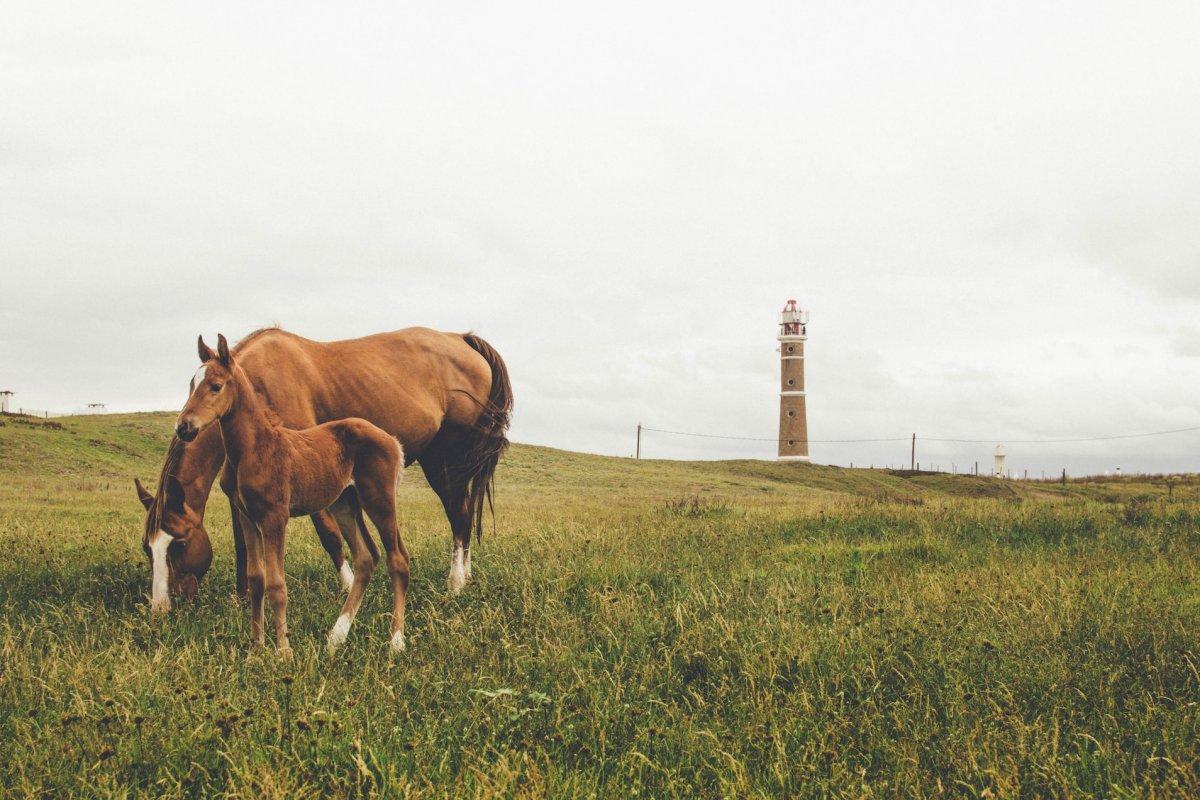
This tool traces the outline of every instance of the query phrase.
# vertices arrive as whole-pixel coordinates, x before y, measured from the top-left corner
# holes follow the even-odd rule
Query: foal
[[[405,597],[409,580],[409,558],[398,531],[395,515],[395,488],[404,461],[398,440],[364,419],[348,418],[301,430],[285,429],[257,394],[244,371],[234,361],[224,336],[219,335],[215,354],[200,338],[197,347],[202,364],[192,392],[177,420],[176,435],[185,442],[193,441],[201,429],[218,420],[230,470],[236,478],[235,504],[244,521],[247,556],[247,582],[251,605],[251,644],[263,645],[264,589],[272,605],[278,651],[290,654],[286,617],[287,592],[284,571],[285,530],[289,517],[312,515],[333,505],[345,492],[353,505],[356,524],[342,527],[354,559],[354,578],[338,619],[328,637],[328,648],[331,653],[344,641],[363,598],[377,558],[361,515],[364,510],[382,538],[394,593],[391,648],[394,653],[404,650]]]

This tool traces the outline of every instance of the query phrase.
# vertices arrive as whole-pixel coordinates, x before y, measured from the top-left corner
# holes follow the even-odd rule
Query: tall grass
[[[1200,567],[1200,506],[1192,499],[1106,502],[1104,484],[978,492],[977,480],[864,477],[793,465],[638,463],[517,447],[499,477],[497,532],[474,549],[474,582],[459,596],[448,596],[449,537],[434,498],[415,473],[402,490],[402,522],[414,561],[407,654],[387,657],[388,592],[377,577],[344,650],[331,660],[320,648],[340,600],[334,573],[305,521],[293,521],[287,548],[293,661],[246,651],[246,615],[232,595],[228,514],[215,497],[208,513],[218,559],[198,601],[154,622],[146,614],[147,569],[138,546],[139,508],[123,473],[151,474],[159,438],[112,422],[67,421],[65,431],[0,431],[0,716],[0,781],[11,796],[267,796],[598,797],[1195,796],[1200,792]],[[88,439],[117,442],[131,452],[95,451]]]

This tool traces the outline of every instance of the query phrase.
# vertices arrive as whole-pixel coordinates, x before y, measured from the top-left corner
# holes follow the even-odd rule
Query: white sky
[[[197,333],[239,335],[274,321],[314,339],[343,338],[416,324],[481,333],[507,357],[517,394],[514,440],[613,454],[632,454],[634,425],[771,438],[777,421],[776,314],[790,296],[810,310],[809,414],[812,439],[927,436],[1018,439],[1143,432],[1200,425],[1200,57],[1200,3],[958,3],[477,3],[345,5],[0,3],[0,381],[20,406],[68,410],[101,400],[113,410],[177,408],[187,391]],[[1099,444],[1008,446],[1014,470],[1200,469],[1200,433]],[[657,457],[772,456],[772,444],[647,435],[643,453]],[[908,444],[812,445],[818,462],[904,463]],[[920,445],[920,461],[946,467],[990,459],[992,445]]]

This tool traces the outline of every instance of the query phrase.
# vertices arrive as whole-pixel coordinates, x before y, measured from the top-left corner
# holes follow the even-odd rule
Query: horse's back
[[[286,426],[300,429],[328,421],[353,417],[366,418],[400,440],[411,457],[417,455],[447,422],[468,427],[475,423],[491,388],[491,370],[485,359],[458,334],[417,327],[346,340],[319,342],[276,328],[254,333],[236,347],[236,357]]]

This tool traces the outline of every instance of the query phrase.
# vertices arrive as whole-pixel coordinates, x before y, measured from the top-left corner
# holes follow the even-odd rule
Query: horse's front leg
[[[263,607],[265,586],[264,543],[261,526],[251,519],[243,518],[244,543],[246,552],[246,573],[245,578],[250,610],[250,642],[252,648],[264,645],[264,636],[263,627],[264,611]]]
[[[242,600],[248,599],[247,570],[247,548],[245,539],[247,526],[243,521],[242,514],[231,500],[231,512],[233,536],[235,554],[236,586],[237,597]]]
[[[236,592],[239,599],[248,599],[246,533],[251,526],[250,521],[243,519],[237,498],[237,484],[235,471],[226,461],[221,474],[219,484],[230,503],[235,556]]]
[[[290,647],[286,617],[287,601],[287,591],[284,568],[285,541],[286,527],[288,518],[286,514],[273,514],[260,526],[265,585],[265,591],[271,603],[276,636],[277,650],[282,655],[290,657],[292,652]]]

